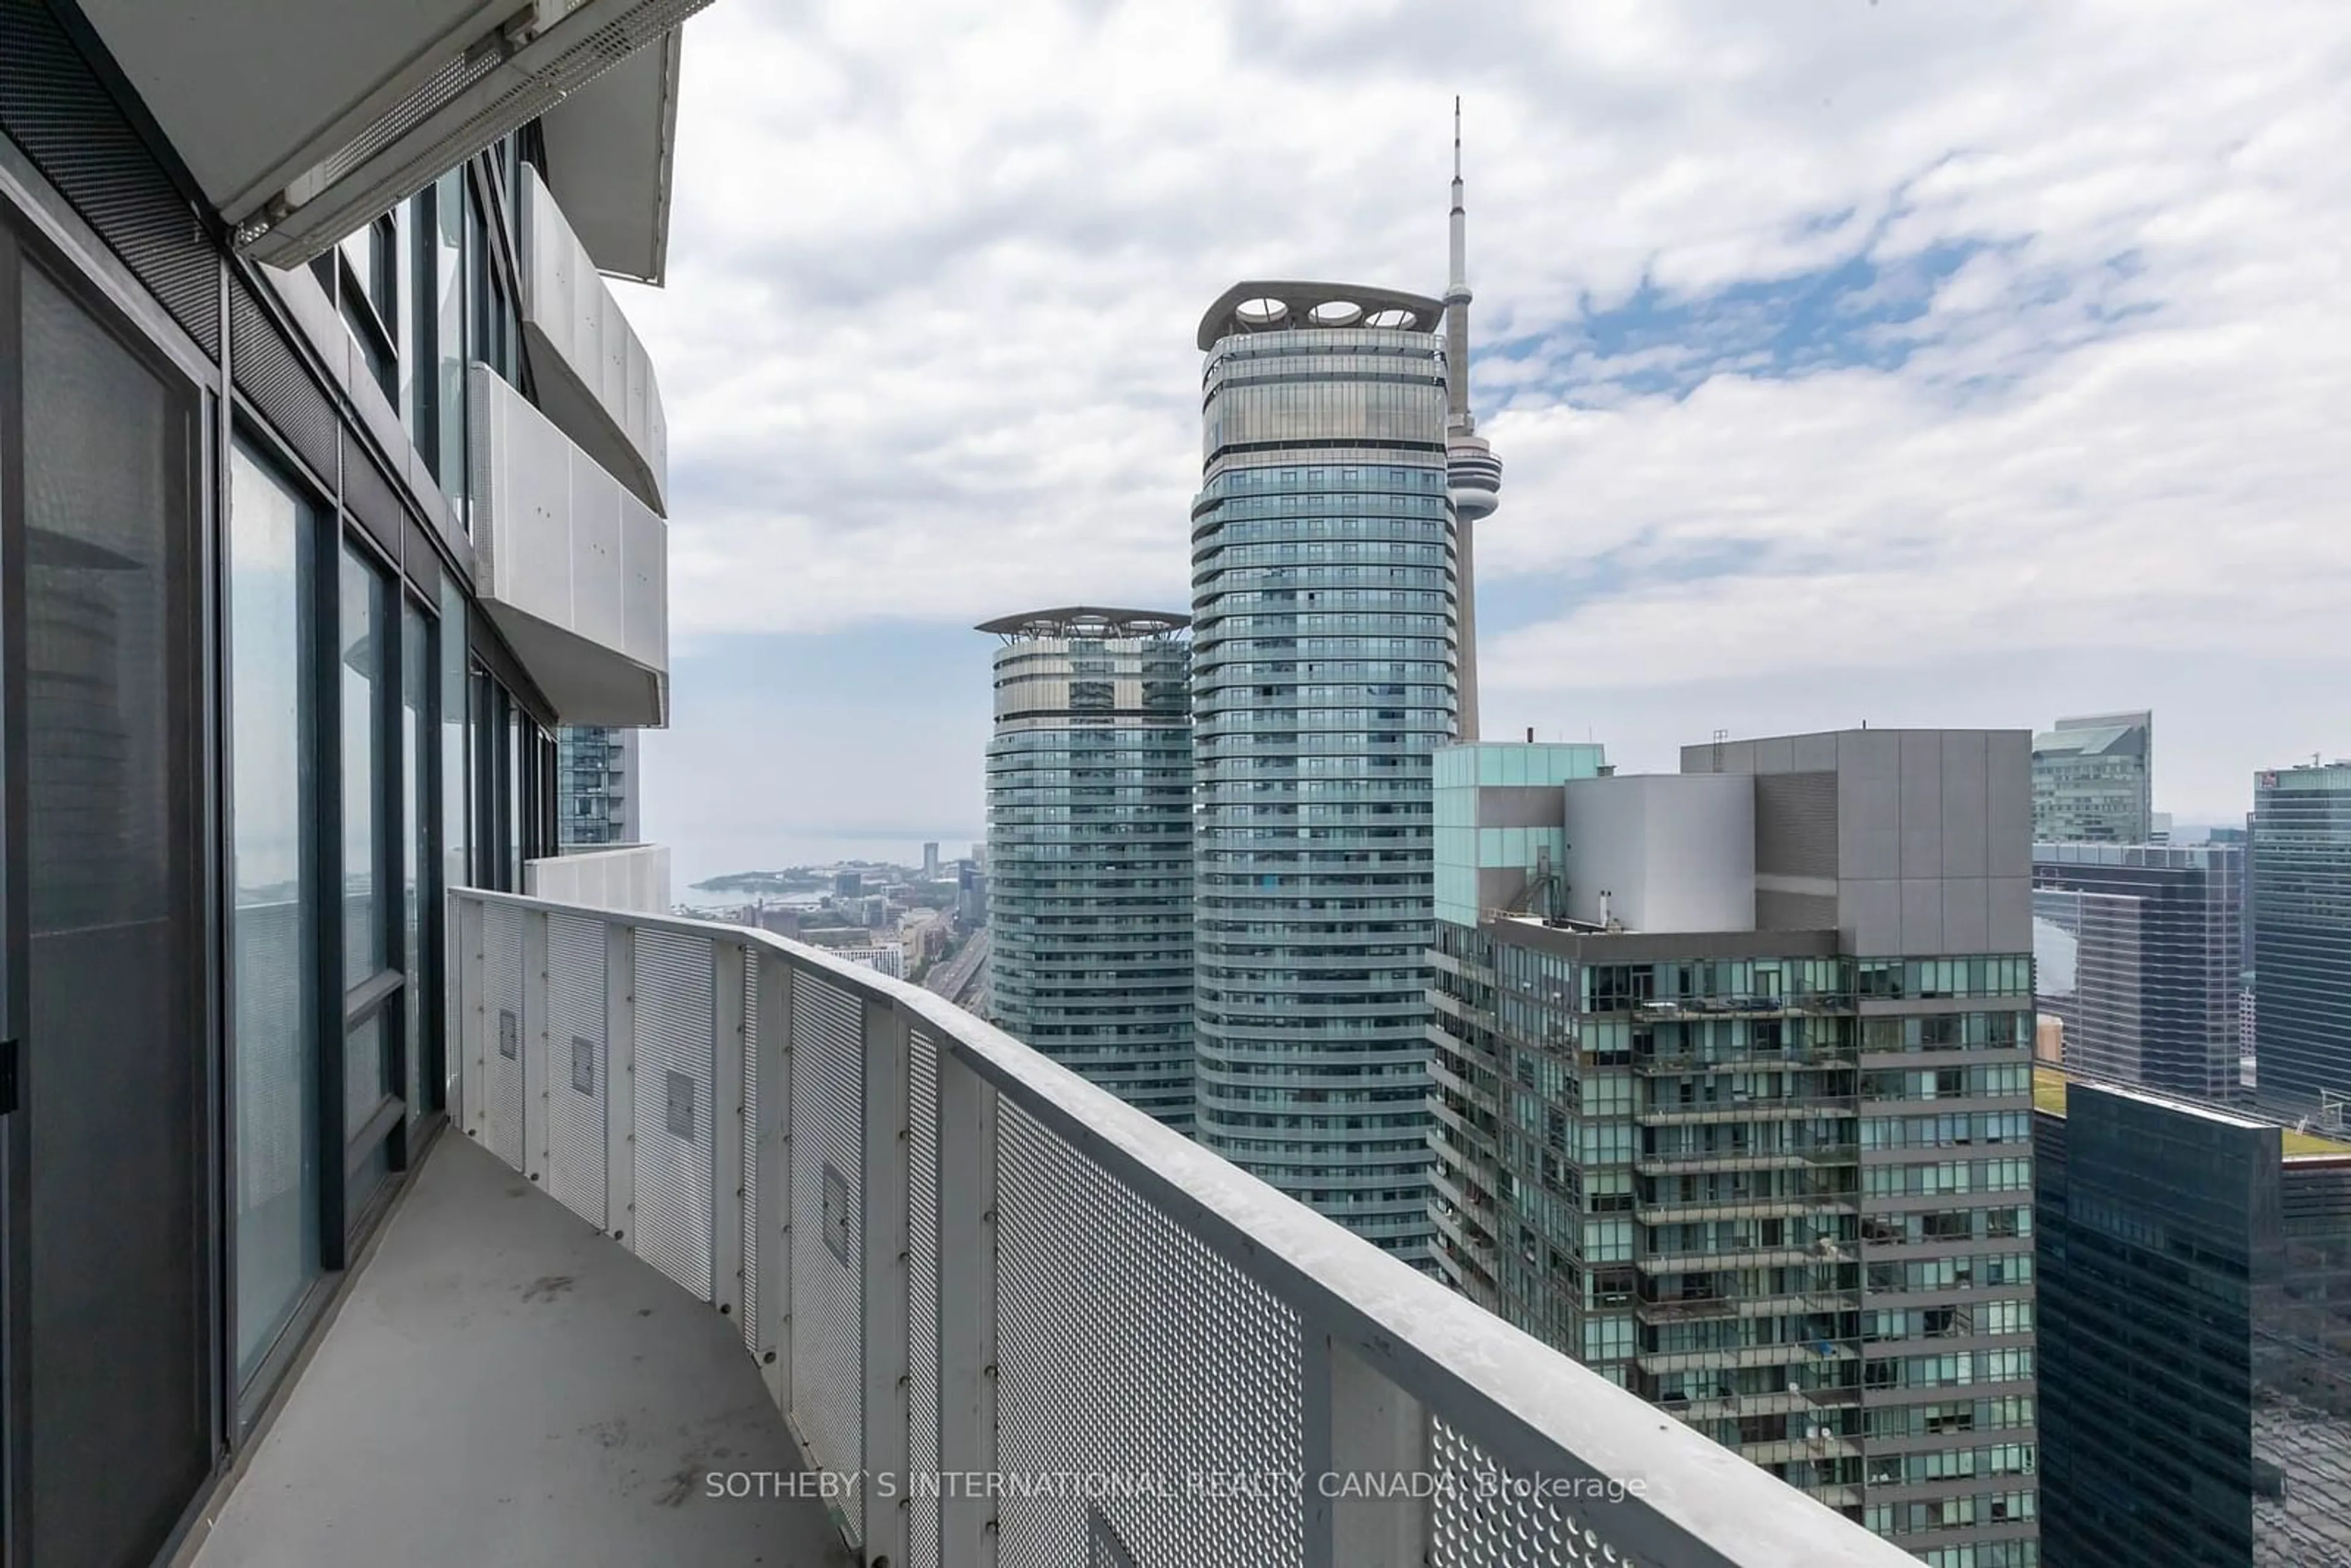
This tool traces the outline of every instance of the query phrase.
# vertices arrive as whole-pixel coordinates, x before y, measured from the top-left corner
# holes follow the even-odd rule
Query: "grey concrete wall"
[[[1923,956],[2027,953],[2032,948],[2031,880],[2032,829],[2031,732],[2022,730],[1853,730],[1684,747],[1685,774],[1746,773],[1767,776],[1834,770],[1835,777],[1834,864],[1827,866],[1799,818],[1811,792],[1794,780],[1760,789],[1758,847],[1771,857],[1764,882],[1775,919],[1812,908],[1813,887],[1835,890],[1838,925],[1855,955]]]
[[[1485,785],[1475,788],[1476,825],[1480,828],[1557,828],[1562,821],[1562,803],[1559,785],[1502,786]]]

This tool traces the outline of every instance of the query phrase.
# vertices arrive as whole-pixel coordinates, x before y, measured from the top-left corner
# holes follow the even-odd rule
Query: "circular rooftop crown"
[[[1190,618],[1181,613],[1088,606],[1073,606],[1019,613],[978,624],[977,630],[1009,637],[1066,638],[1076,637],[1118,638],[1159,635],[1182,630],[1190,624]]]
[[[1205,353],[1226,336],[1285,329],[1366,328],[1435,332],[1445,308],[1440,300],[1425,296],[1381,287],[1294,281],[1247,281],[1233,286],[1208,308],[1198,329],[1196,346]]]

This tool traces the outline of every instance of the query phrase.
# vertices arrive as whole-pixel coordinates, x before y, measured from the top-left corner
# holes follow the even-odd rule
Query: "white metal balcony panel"
[[[484,606],[565,724],[657,727],[667,722],[666,523],[492,371],[478,362],[468,370],[472,430],[470,460],[478,588]]]
[[[1130,1563],[1207,1568],[1904,1568],[1906,1552],[940,998],[759,931],[453,889],[448,921],[459,987],[458,1119],[465,1132],[732,1323],[816,1471],[837,1479],[835,1521],[862,1561],[905,1568]]]
[[[524,862],[525,892],[533,897],[602,910],[666,915],[671,906],[672,851],[664,844],[633,844],[580,851]]]
[[[507,133],[518,129],[641,47],[656,43],[709,0],[383,0],[364,5],[308,0],[240,0],[235,4],[157,5],[145,0],[83,0],[82,10],[181,158],[254,257],[283,267],[305,261]]]
[[[562,210],[535,170],[525,165],[521,184],[521,318],[541,410],[576,443],[656,511],[665,513],[666,425],[658,383],[650,357]]]

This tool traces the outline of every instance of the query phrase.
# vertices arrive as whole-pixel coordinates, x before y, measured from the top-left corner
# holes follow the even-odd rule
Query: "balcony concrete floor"
[[[803,1461],[733,1327],[460,1135],[439,1138],[274,1423],[217,1510],[195,1568],[408,1568],[420,1563],[634,1568],[654,1563],[854,1568],[818,1500],[710,1499],[705,1477],[712,1471],[799,1472]]]

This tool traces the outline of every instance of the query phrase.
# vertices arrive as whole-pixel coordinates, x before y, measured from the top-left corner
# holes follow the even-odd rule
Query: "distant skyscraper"
[[[2140,844],[2153,842],[2156,822],[2152,804],[2151,737],[2152,714],[2142,711],[2059,719],[2054,729],[2034,737],[2032,761],[2034,837],[2040,842],[2099,841]]]
[[[1194,702],[1200,783],[1197,872],[1199,1133],[1203,1144],[1386,1248],[1420,1260],[1427,1254],[1426,950],[1432,936],[1430,754],[1457,735],[1458,580],[1454,510],[1447,497],[1447,382],[1438,300],[1380,288],[1251,281],[1230,289],[1203,318],[1197,345],[1207,353],[1205,481],[1194,508]]]
[[[575,727],[558,729],[559,792],[558,811],[559,841],[564,847],[633,843],[642,841],[641,805],[637,785],[638,731],[632,728]]]
[[[1449,284],[1444,300],[1384,288],[1301,282],[1243,282],[1209,307],[1196,336],[1205,366],[1203,485],[1193,511],[1196,741],[1200,770],[1197,874],[1199,1138],[1211,1148],[1386,1249],[1428,1263],[1427,950],[1434,933],[1430,757],[1475,728],[1474,612],[1469,604],[1470,524],[1493,510],[1501,469],[1476,432],[1468,404],[1468,288],[1457,103]]]
[[[925,881],[936,881],[940,873],[940,846],[935,841],[924,843],[922,873]]]
[[[2036,845],[2033,870],[2038,999],[2042,1011],[2064,1019],[2064,1063],[2077,1071],[2190,1097],[2226,1101],[2238,1097],[2240,1073],[2239,1001],[2242,982],[2243,849],[2231,843],[2173,847],[2087,843]]]
[[[974,926],[985,925],[987,920],[987,875],[973,862],[968,861],[958,867],[956,909],[958,918],[966,924]]]
[[[1007,617],[980,626],[1001,639],[994,658],[995,733],[987,752],[989,972],[995,1020],[1009,1033],[1170,1125],[1188,1131],[1193,1115],[1192,769],[1184,615],[1078,606]]]
[[[2282,1110],[2317,1110],[2326,1095],[2351,1095],[2351,1007],[2346,1007],[2346,982],[2351,982],[2351,762],[2262,772],[2256,779],[2252,858],[2256,1069],[2260,1100]]]
[[[1610,777],[1593,747],[1474,744],[1439,753],[1435,1135],[1439,1271],[1463,1293],[1930,1563],[2024,1568],[2034,1562],[2029,769],[2025,732],[1867,730],[1686,747],[1680,775]]]
[[[2142,1092],[2095,1085],[2037,1071],[2033,1135],[2043,1568],[2290,1568],[2351,1562],[2351,1146]]]

